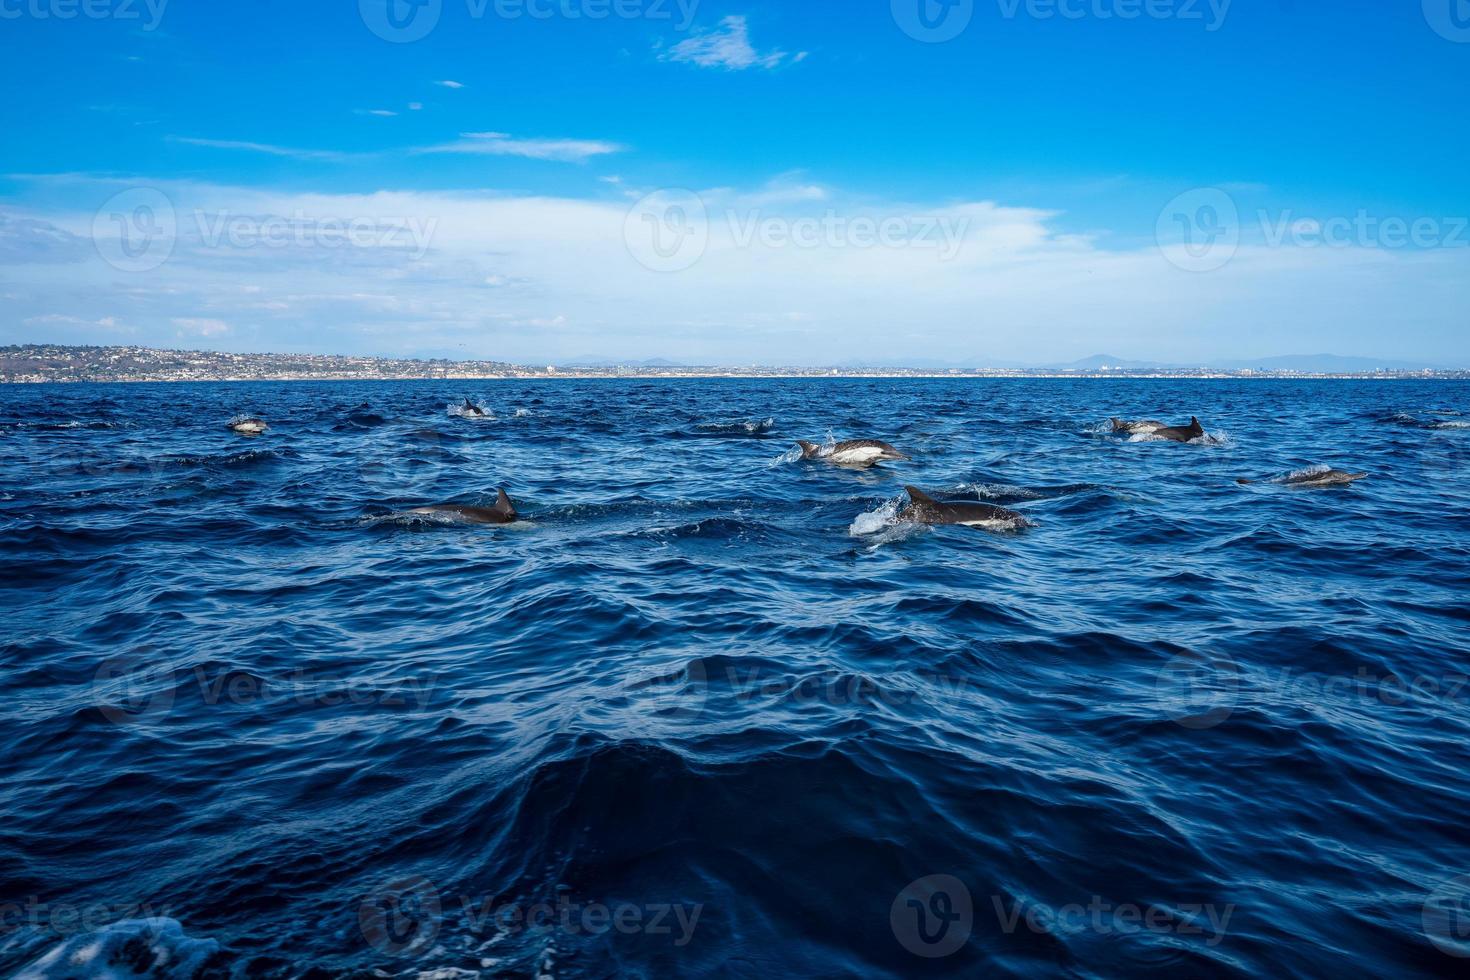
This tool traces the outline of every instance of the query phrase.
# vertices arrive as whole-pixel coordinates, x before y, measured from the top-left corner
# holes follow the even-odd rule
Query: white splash
[[[860,514],[853,521],[849,529],[849,535],[853,537],[862,537],[878,533],[899,523],[897,515],[902,502],[899,497],[885,502],[873,511]]]
[[[97,931],[72,936],[15,974],[15,980],[56,980],[63,977],[81,980],[127,980],[146,977],[193,977],[220,948],[216,940],[189,938],[178,921],[164,917],[118,921]]]

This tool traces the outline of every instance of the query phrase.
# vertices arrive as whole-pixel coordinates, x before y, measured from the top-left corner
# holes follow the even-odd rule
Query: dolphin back
[[[916,487],[906,485],[904,488],[908,494],[913,504],[917,505],[921,504],[938,505],[938,501]]]

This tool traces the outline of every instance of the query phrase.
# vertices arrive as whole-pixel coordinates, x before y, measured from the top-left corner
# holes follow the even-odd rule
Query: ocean
[[[1038,977],[1457,976],[1470,950],[1470,415],[1470,383],[1440,381],[795,379],[68,385],[0,386],[0,608],[6,625],[0,675],[0,976]],[[1033,525],[1008,533],[898,520],[905,487],[1016,509]],[[859,471],[796,458],[793,439],[887,439],[913,458]],[[503,486],[523,519],[499,528],[407,515],[425,503],[491,504]],[[1114,436],[1109,416],[1185,422],[1194,414],[1208,434],[1191,444]],[[1370,474],[1350,487],[1299,489],[1277,478],[1323,463]],[[238,414],[260,415],[271,428],[253,439],[226,428]]]

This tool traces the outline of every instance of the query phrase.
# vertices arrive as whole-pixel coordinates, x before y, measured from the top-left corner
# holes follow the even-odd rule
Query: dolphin
[[[468,398],[464,398],[461,410],[461,414],[473,417],[484,417],[486,414],[484,410],[477,405],[471,402]]]
[[[1125,433],[1131,435],[1151,434],[1166,427],[1162,422],[1150,420],[1131,421],[1115,418],[1111,419],[1113,433]]]
[[[236,433],[247,435],[258,435],[266,431],[269,427],[263,420],[253,417],[237,418],[229,423],[229,428]]]
[[[829,448],[809,441],[795,440],[801,449],[802,459],[819,459],[842,466],[869,467],[886,460],[910,460],[908,456],[889,444],[878,440],[851,440],[840,442]]]
[[[971,501],[940,502],[913,486],[905,486],[911,502],[896,515],[903,521],[927,524],[955,524],[973,527],[981,527],[1004,523],[1016,528],[1032,526],[1022,514],[994,505]]]
[[[1185,443],[1204,436],[1204,430],[1198,419],[1192,416],[1188,426],[1165,427],[1156,429],[1148,434],[1177,442]]]
[[[1314,488],[1349,485],[1368,476],[1366,472],[1353,473],[1332,468],[1313,468],[1294,472],[1273,481],[1292,487],[1303,488]],[[1256,481],[1241,477],[1236,483],[1249,484]]]
[[[484,524],[508,524],[518,520],[518,515],[513,503],[502,488],[498,493],[497,503],[491,508],[451,504],[438,504],[412,509],[407,514],[445,519],[457,523]]]

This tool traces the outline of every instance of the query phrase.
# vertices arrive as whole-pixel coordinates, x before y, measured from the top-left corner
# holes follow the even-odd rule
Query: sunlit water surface
[[[1469,908],[1470,663],[1470,384],[1268,381],[712,380],[0,387],[0,554],[4,576],[0,719],[0,973],[30,976],[162,975],[617,976],[1341,976],[1454,976],[1470,946],[1453,903]],[[1035,526],[1013,534],[904,525],[895,518],[906,485],[1020,510]],[[864,472],[794,459],[791,439],[883,437],[914,457]],[[525,520],[500,529],[402,517],[422,503],[490,503],[503,485]],[[1183,422],[1194,413],[1210,435],[1192,445],[1113,437],[1109,415]],[[1319,463],[1372,474],[1351,488],[1296,490],[1269,479]],[[225,429],[242,412],[270,422],[257,439]],[[451,409],[467,395],[491,413],[481,420]],[[575,911],[516,924],[536,904]]]

